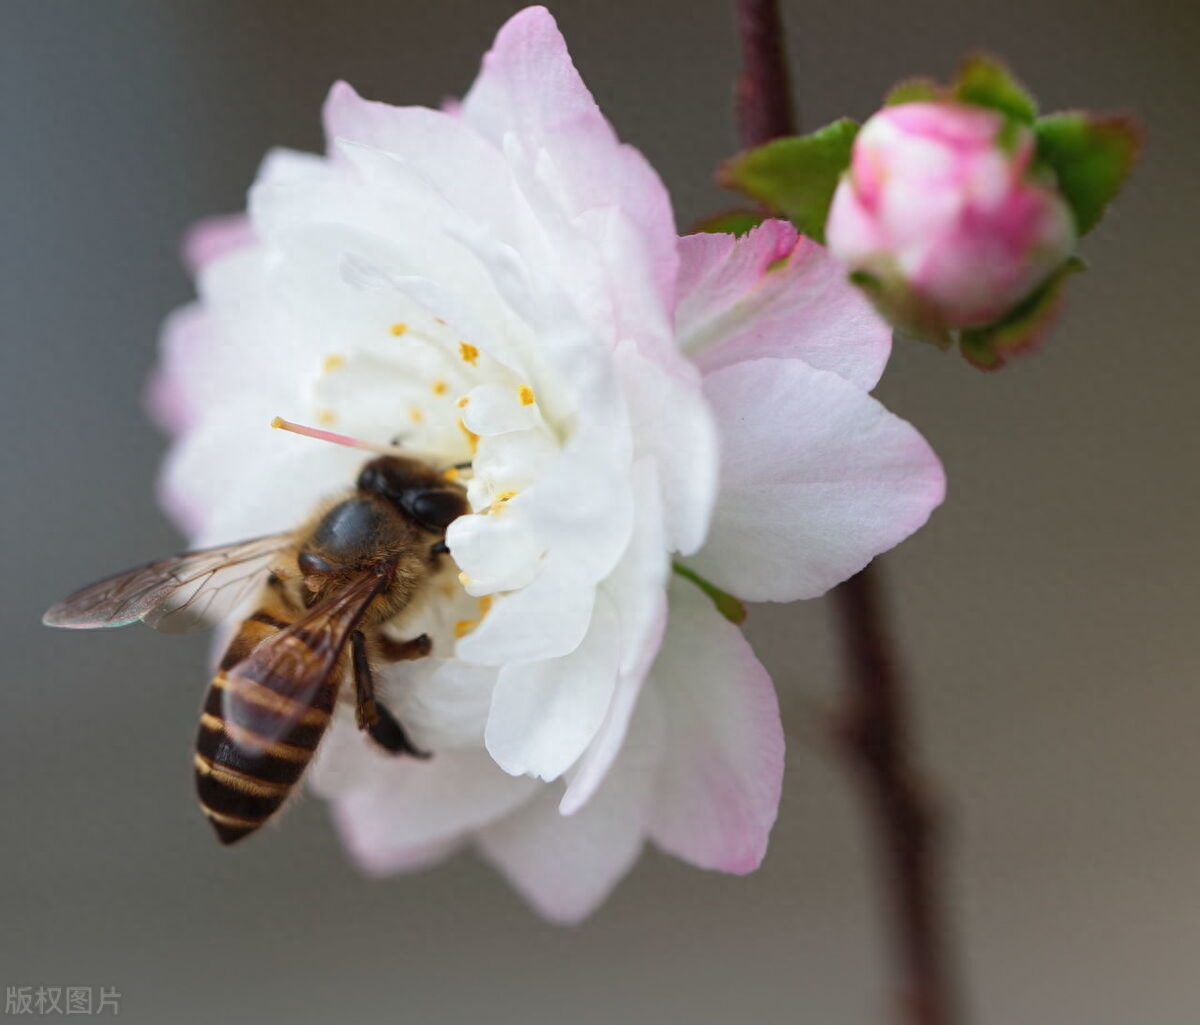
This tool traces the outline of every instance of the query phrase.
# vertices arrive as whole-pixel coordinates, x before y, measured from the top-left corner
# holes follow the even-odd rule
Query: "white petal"
[[[621,750],[643,683],[661,643],[667,620],[666,582],[671,570],[665,547],[658,477],[652,458],[645,458],[633,468],[637,515],[632,542],[614,573],[602,584],[602,593],[611,600],[619,618],[620,646],[619,678],[603,722],[578,764],[568,774],[569,783],[559,808],[563,815],[575,814],[592,798]]]
[[[438,845],[453,845],[476,829],[510,813],[536,791],[536,782],[502,773],[482,750],[440,751],[429,762],[377,752],[350,723],[339,723],[322,745],[322,753],[312,773],[314,787],[334,802],[334,816],[347,847],[363,870],[379,875],[402,870],[412,862],[414,855]]]
[[[636,861],[643,845],[644,819],[659,748],[658,722],[649,705],[637,716],[636,734],[600,790],[581,812],[566,818],[555,809],[561,792],[558,786],[544,786],[538,797],[514,814],[483,829],[478,836],[481,851],[543,916],[559,923],[575,923],[593,912]]]
[[[582,641],[590,623],[596,592],[595,585],[579,583],[574,569],[548,558],[534,581],[517,592],[497,596],[491,610],[476,629],[458,642],[455,653],[459,659],[481,665],[503,665],[509,662],[535,661],[563,656],[575,650]]]
[[[654,456],[662,483],[667,529],[665,540],[668,550],[689,554],[701,547],[708,531],[717,489],[719,458],[716,426],[693,369],[680,363],[654,363],[628,341],[617,349],[616,360],[633,417],[639,455]]]
[[[564,657],[537,662],[509,664],[500,669],[485,733],[485,742],[492,757],[507,773],[536,776],[549,781],[557,778],[578,759],[602,723],[616,684],[621,653],[618,616],[610,600],[601,593],[597,598],[588,632],[577,650]]]

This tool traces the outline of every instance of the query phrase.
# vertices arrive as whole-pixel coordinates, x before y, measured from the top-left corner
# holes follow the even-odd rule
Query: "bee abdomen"
[[[263,735],[275,737],[278,712],[264,704],[260,717],[254,714],[256,687],[269,691],[276,710],[280,702],[294,700],[280,693],[284,681],[265,680],[257,683],[239,679],[239,698],[245,697],[240,706],[252,712],[242,723],[230,723],[225,717],[223,695],[229,685],[225,672],[247,655],[259,641],[285,624],[280,621],[269,622],[266,613],[257,613],[246,621],[221,663],[221,667],[208,690],[198,732],[194,762],[197,791],[200,803],[222,844],[231,844],[255,831],[280,809],[308,766],[328,724],[335,697],[335,686],[325,685],[312,704],[296,710],[296,721],[276,740],[264,744]]]

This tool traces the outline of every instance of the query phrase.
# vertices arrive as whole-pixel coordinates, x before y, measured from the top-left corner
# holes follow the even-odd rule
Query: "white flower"
[[[697,866],[745,873],[760,864],[778,804],[784,745],[772,684],[739,632],[693,582],[671,573],[672,558],[746,600],[787,600],[818,595],[915,530],[943,496],[941,466],[918,434],[868,397],[888,355],[888,331],[815,245],[774,221],[741,240],[715,234],[677,239],[668,196],[639,153],[619,143],[576,73],[550,14],[530,7],[506,24],[460,109],[451,113],[370,103],[338,84],[325,105],[328,156],[269,155],[250,195],[249,224],[224,221],[192,237],[201,300],[169,321],[153,405],[177,437],[163,480],[163,499],[199,545],[293,527],[324,497],[350,486],[361,460],[351,451],[265,429],[273,414],[385,443],[394,438],[447,464],[471,461],[471,514],[453,524],[447,537],[457,566],[396,627],[398,636],[430,633],[434,656],[382,671],[389,706],[433,757],[428,763],[381,754],[345,719],[332,727],[312,773],[357,861],[377,874],[421,867],[472,841],[547,917],[572,921],[589,913],[633,863],[646,839]]]

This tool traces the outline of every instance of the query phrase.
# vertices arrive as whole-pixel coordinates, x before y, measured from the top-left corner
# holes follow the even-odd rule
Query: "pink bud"
[[[851,168],[836,190],[826,229],[829,248],[847,267],[871,276],[873,298],[897,325],[920,333],[945,334],[947,329],[982,326],[1000,320],[1059,268],[1075,248],[1076,236],[1071,212],[1057,192],[1031,174],[1034,140],[1028,127],[1007,121],[998,111],[948,101],[908,103],[883,109],[866,123],[855,140]]]

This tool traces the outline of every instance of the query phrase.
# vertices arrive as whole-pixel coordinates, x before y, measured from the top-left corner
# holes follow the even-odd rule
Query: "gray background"
[[[435,871],[379,885],[358,878],[339,851],[318,801],[301,802],[282,827],[235,851],[218,850],[192,799],[189,763],[206,643],[133,630],[91,636],[48,632],[37,624],[41,608],[92,577],[173,549],[178,541],[150,497],[162,444],[138,406],[160,317],[190,294],[174,253],[180,231],[198,215],[238,208],[261,152],[270,145],[319,146],[318,104],[339,75],[371,97],[430,104],[465,87],[510,3],[152,2],[1,0],[0,293],[3,369],[0,757],[0,985],[116,985],[125,1019],[138,1022],[618,1021],[870,1023],[890,1020],[870,853],[854,793],[828,752],[823,720],[838,674],[829,605],[755,609],[748,629],[778,679],[791,740],[783,808],[764,869],[746,880],[713,877],[651,853],[587,925],[567,932],[539,923],[495,875],[468,854]],[[1134,107],[1149,125],[1150,152],[1117,212],[1085,247],[1094,270],[1074,283],[1068,317],[1043,356],[991,377],[927,348],[901,347],[880,391],[928,435],[947,463],[951,498],[926,530],[885,562],[915,688],[921,740],[952,816],[954,928],[977,1022],[1190,1025],[1200,1019],[1200,838],[1197,655],[1198,514],[1196,377],[1197,11],[1192,3],[1054,0],[785,3],[801,110],[809,127],[846,113],[867,115],[890,82],[917,71],[946,75],[962,52],[982,44],[1006,54],[1050,106]],[[725,203],[709,171],[733,147],[729,95],[737,57],[726,3],[597,0],[554,5],[583,73],[622,135],[645,151],[673,189],[681,225]]]

